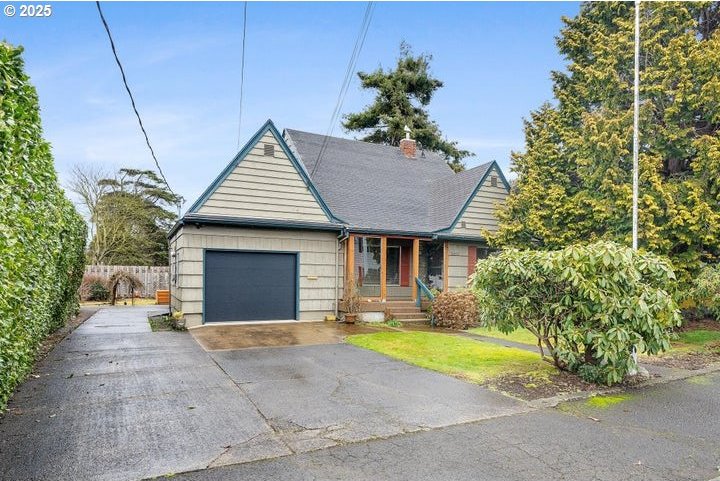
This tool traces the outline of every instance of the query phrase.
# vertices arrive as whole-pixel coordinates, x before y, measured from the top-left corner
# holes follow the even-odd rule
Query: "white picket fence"
[[[91,275],[100,277],[107,281],[114,273],[122,271],[127,272],[135,276],[141,281],[143,285],[142,289],[136,291],[135,295],[141,297],[155,297],[155,291],[169,288],[169,266],[133,266],[87,265],[85,269],[85,275]],[[118,297],[129,297],[130,293],[128,288],[123,282],[118,288],[117,293]]]

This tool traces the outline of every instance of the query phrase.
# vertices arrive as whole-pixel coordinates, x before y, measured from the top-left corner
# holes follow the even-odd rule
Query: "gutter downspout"
[[[338,274],[339,262],[339,252],[342,242],[346,241],[349,237],[349,232],[348,234],[347,228],[343,228],[341,232],[336,239],[335,266],[335,282],[334,289],[335,293],[334,308],[334,313],[336,320],[339,314],[339,302],[338,298],[339,292],[339,278]]]

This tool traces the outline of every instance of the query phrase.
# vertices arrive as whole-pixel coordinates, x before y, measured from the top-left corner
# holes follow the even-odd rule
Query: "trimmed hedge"
[[[30,370],[39,344],[45,337],[78,311],[78,289],[83,275],[86,225],[58,184],[49,144],[43,140],[37,94],[24,71],[21,49],[0,41],[0,407],[1,411],[14,389]]]

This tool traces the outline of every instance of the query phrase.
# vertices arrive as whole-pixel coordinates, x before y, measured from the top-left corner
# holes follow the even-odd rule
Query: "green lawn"
[[[703,346],[707,343],[720,341],[720,331],[714,330],[693,330],[679,333],[678,340],[681,343],[696,346]]]
[[[512,341],[535,346],[537,345],[537,337],[526,329],[522,328],[517,329],[509,334],[505,334],[496,329],[485,327],[470,328],[468,331],[475,334]]]
[[[380,332],[376,333],[350,336],[345,339],[348,343],[375,351],[412,364],[472,381],[482,383],[500,375],[523,374],[546,378],[551,373],[555,371],[551,365],[541,360],[538,354],[518,349],[505,347],[452,335],[426,332]]]

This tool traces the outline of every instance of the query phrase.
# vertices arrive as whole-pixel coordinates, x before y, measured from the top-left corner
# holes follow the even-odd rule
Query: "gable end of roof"
[[[343,222],[334,215],[314,185],[305,168],[297,159],[283,137],[279,132],[270,118],[263,125],[228,164],[202,194],[192,205],[188,210],[186,214],[197,214],[199,210],[217,189],[222,184],[266,133],[270,132],[274,137],[284,152],[323,211],[330,222]]]
[[[493,170],[497,171],[500,179],[506,191],[509,193],[511,188],[502,171],[497,162],[493,160],[488,167],[486,171],[477,183],[470,195],[466,200],[459,212],[458,212],[450,226],[436,231],[434,232],[449,232],[453,230],[475,197],[487,178]]]

